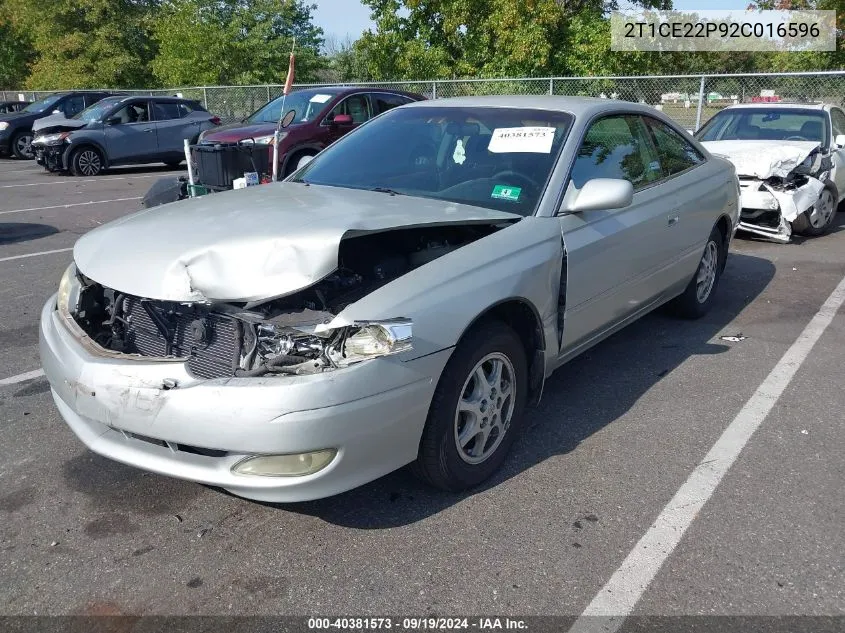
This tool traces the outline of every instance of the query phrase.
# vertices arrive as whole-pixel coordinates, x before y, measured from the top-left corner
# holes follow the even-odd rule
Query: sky
[[[357,0],[313,0],[318,9],[314,12],[315,23],[323,29],[326,37],[335,37],[342,40],[348,35],[354,40],[365,30],[373,26],[369,18],[370,10]],[[688,11],[697,9],[718,10],[730,9],[735,10],[741,10],[746,8],[751,0],[675,0],[673,4],[675,9]]]
[[[322,28],[327,38],[332,37],[342,40],[348,35],[353,39],[357,39],[364,30],[373,26],[369,18],[370,9],[357,0],[312,0],[318,6],[313,15],[315,24]]]

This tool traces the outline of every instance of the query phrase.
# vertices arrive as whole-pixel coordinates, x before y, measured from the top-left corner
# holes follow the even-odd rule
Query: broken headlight
[[[36,137],[33,143],[39,145],[47,145],[45,146],[59,145],[69,136],[70,132],[60,132],[62,133],[49,134]]]
[[[81,283],[78,277],[76,265],[72,263],[65,271],[60,281],[57,297],[57,307],[60,312],[72,314],[76,311],[78,305],[81,289]]]
[[[366,360],[399,353],[412,349],[412,321],[408,319],[393,319],[384,321],[362,322],[357,322],[340,330],[327,351],[327,355],[333,364],[338,367],[345,367]]]

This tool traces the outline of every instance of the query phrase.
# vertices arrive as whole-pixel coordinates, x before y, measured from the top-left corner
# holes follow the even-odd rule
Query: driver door
[[[672,212],[658,182],[663,176],[655,149],[642,119],[636,115],[619,114],[603,117],[592,122],[581,142],[567,185],[567,197],[592,178],[613,178],[629,180],[635,186],[632,204],[622,209],[585,211],[559,216],[567,257],[566,302],[561,357],[570,357],[612,328],[648,310],[656,301],[650,279],[665,263],[668,222]]]
[[[104,129],[107,149],[109,156],[109,162],[140,162],[146,158],[155,156],[158,152],[158,146],[155,125],[151,120],[149,102],[145,100],[128,102],[107,118],[115,121],[104,125]]]

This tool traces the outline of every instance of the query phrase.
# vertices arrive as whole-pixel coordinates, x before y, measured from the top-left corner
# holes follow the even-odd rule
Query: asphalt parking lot
[[[0,398],[0,613],[5,615],[58,614],[249,614],[343,615],[428,614],[576,615],[601,602],[602,588],[616,577],[635,599],[630,612],[637,615],[845,615],[845,427],[844,423],[845,313],[835,304],[814,345],[796,343],[845,276],[845,213],[839,213],[832,234],[783,246],[744,239],[735,240],[714,310],[703,320],[685,323],[660,312],[643,319],[559,370],[546,384],[544,396],[500,474],[473,495],[454,495],[428,490],[403,470],[349,493],[315,502],[276,507],[242,500],[215,489],[138,471],[90,454],[57,415],[46,379],[29,373],[39,370],[37,315],[71,259],[71,247],[81,234],[139,208],[140,198],[157,177],[174,171],[160,167],[114,170],[90,180],[45,173],[33,162],[0,161]],[[742,415],[758,413],[766,402],[759,426],[747,442],[732,445],[740,452],[712,494],[674,508],[679,513],[706,501],[686,531],[657,521],[729,426]],[[633,566],[620,568],[655,521],[680,539],[659,541],[653,580],[637,554]],[[778,393],[757,389],[771,383],[773,373]]]

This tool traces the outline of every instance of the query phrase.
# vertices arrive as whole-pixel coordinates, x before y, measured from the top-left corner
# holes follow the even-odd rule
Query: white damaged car
[[[728,159],[734,164],[739,177],[742,196],[742,208],[739,229],[777,241],[788,242],[793,232],[807,236],[823,235],[832,224],[837,206],[845,199],[845,112],[839,107],[821,104],[766,103],[737,105],[725,109],[709,120],[694,136],[712,153]]]

